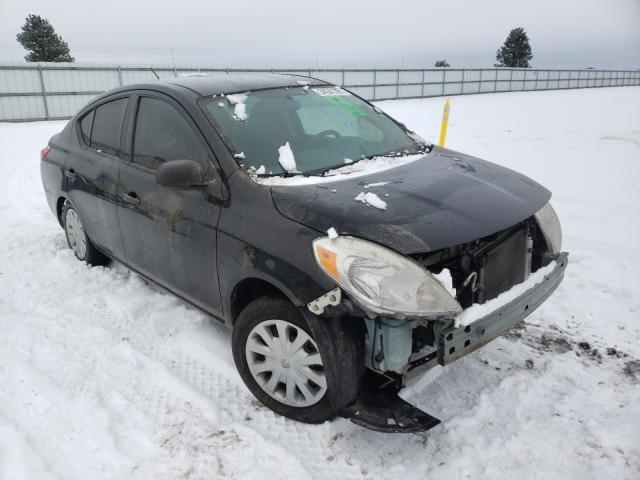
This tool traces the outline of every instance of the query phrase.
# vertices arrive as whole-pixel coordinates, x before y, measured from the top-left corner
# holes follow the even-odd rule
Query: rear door
[[[210,177],[216,174],[216,161],[212,152],[192,120],[177,102],[165,95],[150,92],[137,95],[131,117],[130,144],[130,161],[123,165],[120,174],[120,196],[117,213],[128,263],[135,269],[216,315],[221,316],[221,308],[216,267],[216,228],[220,212],[220,204],[202,189],[180,190],[159,185],[156,181],[156,170],[163,162],[180,159],[193,160],[201,164]]]
[[[122,258],[124,253],[116,212],[117,182],[122,153],[121,145],[123,126],[129,98],[126,94],[107,99],[78,119],[75,126],[78,137],[77,147],[72,149],[65,171],[66,184],[68,196],[78,212],[89,237],[98,248],[118,258]]]

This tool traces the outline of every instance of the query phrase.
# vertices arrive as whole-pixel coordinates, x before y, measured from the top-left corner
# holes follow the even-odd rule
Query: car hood
[[[551,195],[547,189],[525,176],[504,167],[457,152],[436,147],[432,151],[419,159],[391,169],[375,172],[365,176],[340,175],[338,180],[308,185],[271,186],[274,204],[282,215],[323,233],[332,227],[341,234],[357,236],[389,247],[403,254],[424,253],[478,239],[517,224],[534,214],[548,202]],[[361,193],[373,193],[387,205],[383,210],[354,199]]]

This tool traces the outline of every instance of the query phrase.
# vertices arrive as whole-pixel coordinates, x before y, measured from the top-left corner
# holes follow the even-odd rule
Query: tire
[[[109,259],[97,249],[88,237],[85,231],[79,216],[74,208],[69,202],[65,202],[61,216],[61,219],[68,245],[72,250],[77,258],[93,266],[109,264]]]
[[[249,304],[239,315],[234,325],[232,340],[232,347],[235,364],[245,384],[256,398],[275,412],[291,419],[307,423],[320,423],[335,417],[340,410],[357,398],[364,369],[363,345],[364,333],[356,320],[322,319],[311,314],[305,314],[286,299],[274,297],[261,297]],[[285,346],[293,347],[294,355],[284,355],[279,348],[282,336],[286,339]],[[269,349],[269,343],[276,346]]]

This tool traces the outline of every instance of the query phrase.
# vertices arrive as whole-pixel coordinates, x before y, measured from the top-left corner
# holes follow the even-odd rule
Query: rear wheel
[[[85,231],[80,218],[76,211],[69,202],[65,202],[62,213],[62,222],[68,244],[78,259],[84,261],[90,265],[106,265],[109,261],[108,257],[99,252],[88,237]]]
[[[358,390],[354,385],[359,385],[361,373],[357,351],[361,346],[356,336],[339,351],[331,347],[335,340],[330,333],[321,329],[314,332],[306,319],[297,308],[285,299],[269,297],[263,297],[252,302],[240,314],[234,326],[233,337],[233,354],[236,365],[244,382],[255,397],[277,413],[296,420],[309,423],[318,423],[332,418],[348,403],[354,400]],[[344,362],[345,358],[356,358],[356,362]],[[330,323],[332,319],[318,319]],[[351,364],[352,368],[346,367],[346,363]]]

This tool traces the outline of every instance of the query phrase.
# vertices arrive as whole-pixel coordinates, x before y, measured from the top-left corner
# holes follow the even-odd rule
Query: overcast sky
[[[167,2],[144,0],[0,0],[0,60],[21,60],[26,52],[17,44],[15,37],[28,13],[34,13],[48,18],[58,32],[68,43],[77,61],[128,63],[172,63],[171,48],[177,64],[196,64],[220,66],[292,67],[303,66],[336,67],[429,67],[436,59],[445,58],[454,66],[476,67],[493,65],[496,51],[512,27],[524,27],[532,41],[534,67],[640,68],[640,0],[438,0],[371,0],[355,2],[341,1],[259,0],[205,1],[186,0]]]

